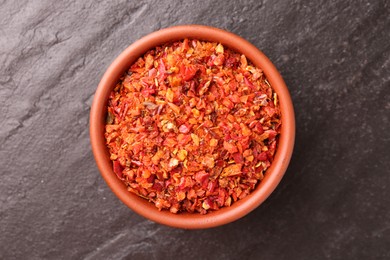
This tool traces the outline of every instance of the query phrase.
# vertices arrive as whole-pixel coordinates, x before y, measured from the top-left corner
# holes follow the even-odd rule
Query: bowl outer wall
[[[130,208],[142,216],[159,223],[174,227],[189,229],[209,228],[225,224],[236,220],[244,216],[257,207],[268,197],[280,182],[288,166],[292,154],[295,137],[295,120],[293,107],[290,95],[282,77],[269,59],[253,45],[241,37],[226,31],[212,27],[197,25],[183,25],[163,29],[152,33],[140,39],[132,44],[119,55],[108,68],[101,80],[96,91],[90,113],[90,135],[93,153],[101,174],[111,189],[120,200]],[[152,48],[166,43],[181,40],[185,38],[191,38],[220,43],[244,55],[257,67],[261,68],[278,96],[281,110],[282,126],[278,146],[273,163],[266,173],[264,178],[252,193],[245,198],[234,203],[228,207],[202,215],[195,213],[187,213],[173,214],[166,210],[160,211],[151,203],[128,191],[124,183],[118,179],[113,171],[105,141],[104,135],[107,101],[110,93],[120,78],[136,59]]]

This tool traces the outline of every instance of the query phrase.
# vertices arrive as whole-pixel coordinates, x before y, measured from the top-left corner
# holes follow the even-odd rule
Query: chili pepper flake
[[[227,48],[220,43],[206,42],[193,39],[187,39],[154,48],[138,59],[122,77],[109,97],[105,134],[106,141],[115,174],[128,186],[128,190],[150,201],[160,210],[166,209],[175,214],[182,212],[198,212],[202,214],[224,207],[228,207],[236,201],[245,198],[263,178],[272,162],[276,151],[281,126],[279,100],[262,71],[254,66],[246,57]]]

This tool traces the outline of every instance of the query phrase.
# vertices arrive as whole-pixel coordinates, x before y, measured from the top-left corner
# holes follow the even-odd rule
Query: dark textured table
[[[10,1],[0,1],[0,168],[0,259],[390,259],[390,131],[390,6],[388,1],[185,1],[126,1]],[[157,224],[138,216],[119,201],[109,189],[99,174],[91,152],[88,127],[89,112],[95,89],[106,68],[123,49],[144,35],[164,27],[192,23],[210,25],[229,30],[249,40],[270,57],[282,74],[291,92],[295,108],[297,124],[296,146],[290,166],[280,185],[264,204],[245,217],[233,223],[213,229],[192,231],[175,229]]]

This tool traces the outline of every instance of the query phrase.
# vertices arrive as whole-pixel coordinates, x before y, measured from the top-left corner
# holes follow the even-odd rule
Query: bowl
[[[217,28],[198,25],[183,25],[163,29],[152,33],[136,41],[123,51],[113,62],[102,77],[95,94],[90,114],[90,136],[92,149],[97,165],[104,180],[119,199],[132,210],[150,220],[169,226],[187,229],[198,229],[215,227],[232,222],[244,216],[263,203],[279,184],[288,166],[293,150],[295,135],[295,121],[293,107],[289,92],[282,77],[270,60],[259,50],[253,45],[244,39],[234,34]],[[136,59],[152,48],[168,42],[181,40],[185,38],[190,38],[220,43],[237,52],[243,54],[256,66],[262,69],[271,85],[278,96],[280,103],[282,126],[277,150],[271,167],[267,169],[264,178],[248,196],[234,203],[230,206],[202,215],[198,213],[184,213],[174,214],[166,210],[159,211],[152,203],[128,191],[125,184],[114,173],[104,135],[107,104],[110,93],[120,78]]]

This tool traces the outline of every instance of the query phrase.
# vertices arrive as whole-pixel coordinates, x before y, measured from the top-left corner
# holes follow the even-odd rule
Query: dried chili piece
[[[234,202],[247,196],[262,179],[275,154],[281,126],[278,98],[261,70],[257,68],[244,56],[233,51],[219,43],[207,42],[191,39],[186,39],[154,48],[138,59],[122,77],[110,95],[108,105],[105,138],[115,174],[127,184],[128,190],[152,202],[159,210],[166,209],[173,213],[177,213],[185,211],[206,214],[208,211],[230,206]]]

